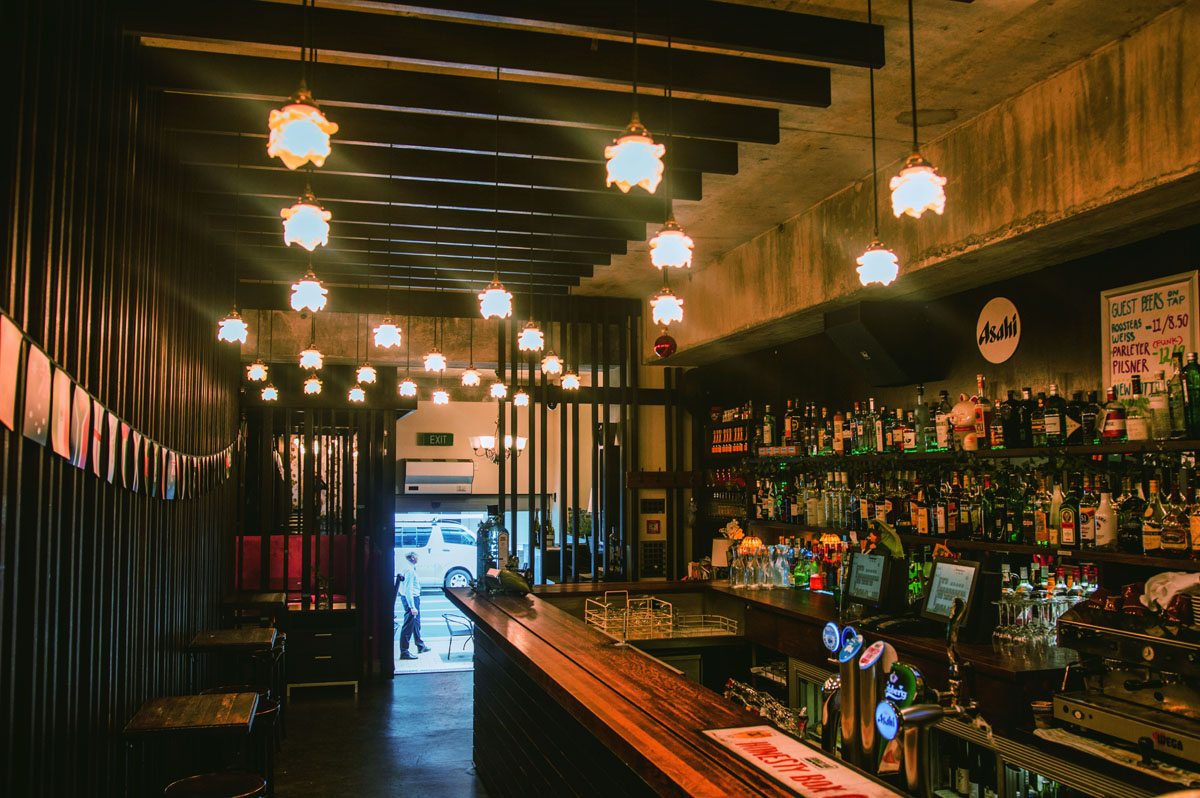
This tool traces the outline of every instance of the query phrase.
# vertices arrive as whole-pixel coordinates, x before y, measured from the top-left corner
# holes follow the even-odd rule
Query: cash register
[[[981,618],[983,614],[975,600],[982,577],[980,562],[940,557],[934,559],[931,573],[926,586],[925,595],[918,614],[881,620],[872,625],[879,632],[930,637],[945,637],[948,622],[954,615],[955,599],[962,600],[964,607],[963,637],[968,640],[976,639],[982,626]]]

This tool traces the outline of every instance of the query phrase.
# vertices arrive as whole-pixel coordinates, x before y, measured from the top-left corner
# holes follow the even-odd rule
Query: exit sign
[[[453,446],[453,433],[428,432],[419,432],[417,435],[417,446]]]

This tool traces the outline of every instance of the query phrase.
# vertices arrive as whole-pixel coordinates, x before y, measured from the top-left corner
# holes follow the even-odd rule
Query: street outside
[[[422,589],[421,604],[422,638],[431,651],[419,655],[415,642],[410,644],[410,652],[419,658],[415,660],[400,660],[400,627],[397,627],[394,643],[394,664],[396,674],[442,672],[471,670],[473,666],[473,643],[460,633],[453,640],[453,649],[448,656],[447,650],[451,637],[443,613],[463,617],[461,612],[445,597],[441,587]],[[404,611],[401,601],[397,599],[394,616],[398,622],[402,622]]]

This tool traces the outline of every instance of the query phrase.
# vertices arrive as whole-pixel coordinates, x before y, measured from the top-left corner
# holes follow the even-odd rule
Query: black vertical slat
[[[641,318],[636,316],[630,320],[630,342],[629,349],[631,360],[630,375],[630,390],[632,401],[630,439],[630,470],[640,469],[640,451],[641,407],[639,395],[639,380],[641,364],[641,354],[639,340]],[[629,540],[630,560],[628,576],[632,581],[640,578],[640,559],[639,542],[641,533],[640,520],[639,494],[636,489],[630,492],[630,535]]]
[[[620,402],[618,424],[618,434],[621,444],[621,458],[617,489],[618,508],[615,514],[619,524],[618,537],[619,553],[624,571],[623,578],[628,579],[631,573],[629,569],[630,565],[629,543],[633,530],[633,522],[629,515],[629,500],[626,488],[626,476],[630,468],[629,454],[628,423],[629,392],[628,333],[630,322],[629,317],[621,316],[617,328]]]
[[[558,582],[566,581],[565,559],[567,548],[566,540],[569,499],[568,488],[568,456],[569,452],[568,439],[568,419],[569,407],[574,403],[570,392],[563,391],[559,412],[559,465],[558,498],[559,510],[557,542],[559,546]],[[566,297],[559,303],[560,319],[558,326],[560,353],[564,359],[564,368],[574,367],[575,361],[571,359],[567,334]]]
[[[611,556],[609,549],[610,537],[610,497],[611,483],[609,472],[613,454],[612,440],[609,427],[611,374],[609,368],[609,328],[607,310],[603,307],[600,311],[599,335],[600,373],[603,383],[600,407],[600,421],[597,425],[600,437],[600,446],[596,447],[599,458],[599,475],[593,479],[599,496],[599,521],[597,535],[597,549],[606,573]]]
[[[579,458],[579,420],[580,404],[577,390],[571,404],[571,510],[573,534],[571,544],[571,582],[578,582],[578,566],[580,519],[579,472],[580,463]],[[578,303],[568,300],[570,304],[570,318],[574,321],[570,324],[572,347],[572,361],[581,377],[583,373],[581,358],[579,309]]]
[[[676,485],[670,493],[675,506],[676,530],[680,541],[679,548],[679,559],[676,572],[686,576],[686,566],[697,554],[695,550],[695,542],[688,539],[687,533],[686,515],[684,511],[684,488]],[[685,438],[684,407],[681,401],[679,386],[681,370],[677,368],[673,370],[672,385],[673,389],[672,406],[675,414],[674,427],[676,431],[672,443],[675,449],[674,461],[678,470],[682,470],[684,459],[684,444]]]
[[[507,498],[506,487],[505,459],[503,455],[503,443],[507,428],[506,423],[505,400],[495,400],[497,409],[497,451],[500,455],[497,462],[498,480],[497,509],[497,517],[500,523],[504,522]],[[506,383],[506,323],[503,319],[497,322],[497,357],[496,378],[499,382]],[[504,557],[503,552],[498,552],[498,557]]]
[[[508,460],[510,472],[510,490],[509,555],[516,555],[518,545],[518,519],[520,502],[517,440],[519,427],[518,408],[514,401],[509,401],[509,420],[512,430],[513,450]],[[510,357],[510,376],[508,380],[510,386],[510,397],[514,398],[519,389],[520,367],[520,353],[518,343],[520,325],[515,316],[509,319],[510,329],[509,353]]]
[[[316,473],[315,428],[314,410],[310,409],[303,412],[302,449],[301,464],[303,483],[301,487],[301,558],[300,575],[301,607],[305,610],[309,609],[313,586],[311,569],[312,565],[312,549],[317,531],[315,478]]]
[[[535,500],[537,494],[536,475],[538,448],[537,441],[539,436],[535,423],[535,415],[538,395],[535,389],[535,365],[538,353],[528,354],[529,370],[528,392],[530,397],[526,415],[527,416],[528,440],[526,454],[528,470],[527,495],[527,520],[528,524],[526,540],[530,568],[534,568],[535,534],[535,516],[537,507]]]
[[[674,398],[672,374],[671,368],[664,368],[663,374],[664,386],[664,447],[667,472],[676,470],[675,465],[673,439],[675,435],[673,405]],[[666,521],[667,574],[670,581],[679,578],[676,566],[679,544],[675,510],[672,498],[672,489],[668,489],[665,503]]]
[[[260,582],[261,590],[270,590],[269,580],[270,576],[270,536],[276,530],[272,528],[275,504],[275,469],[272,455],[274,443],[274,408],[264,407],[256,415],[261,426],[261,432],[258,438],[260,442],[260,462],[257,472],[260,482],[259,494],[257,498],[259,508]]]
[[[595,310],[588,314],[588,331],[590,346],[591,399],[590,432],[592,443],[591,469],[592,525],[589,537],[590,569],[593,583],[598,580],[598,559],[601,555],[601,547],[599,538],[602,519],[601,515],[602,497],[599,492],[601,482],[602,460],[599,447],[603,440],[602,430],[600,430],[598,396],[601,389],[601,378],[599,366],[599,337]]]
[[[547,497],[549,492],[548,481],[548,443],[549,433],[547,400],[548,380],[544,373],[540,377],[539,404],[539,481],[538,502],[541,527],[538,542],[540,568],[535,575],[539,582],[544,582],[544,573],[546,565],[546,526],[551,516],[547,503]],[[553,324],[548,315],[546,323],[548,335]]]

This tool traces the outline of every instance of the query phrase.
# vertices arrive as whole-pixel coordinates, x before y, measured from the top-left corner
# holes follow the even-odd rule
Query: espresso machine
[[[1126,614],[1097,601],[1078,604],[1061,616],[1057,623],[1058,645],[1076,650],[1081,660],[1067,670],[1063,691],[1052,698],[1055,723],[1100,737],[1106,741],[1135,747],[1146,764],[1155,759],[1179,762],[1194,769],[1200,764],[1200,630],[1160,614]]]

